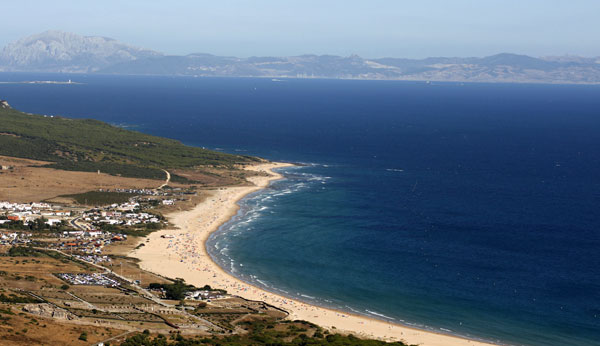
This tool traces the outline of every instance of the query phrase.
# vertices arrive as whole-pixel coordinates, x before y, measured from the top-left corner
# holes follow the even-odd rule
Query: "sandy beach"
[[[169,229],[152,233],[144,241],[146,245],[134,251],[129,255],[140,259],[140,266],[145,270],[173,278],[183,278],[187,282],[197,286],[208,284],[213,287],[226,289],[229,293],[253,300],[261,300],[288,311],[292,320],[306,320],[331,330],[390,341],[402,341],[406,343],[430,346],[491,345],[486,343],[412,328],[366,317],[314,306],[269,292],[244,282],[227,273],[212,261],[205,248],[205,243],[211,233],[236,214],[239,208],[237,202],[248,194],[266,187],[271,181],[282,177],[270,169],[288,166],[282,163],[269,163],[251,167],[246,169],[266,172],[271,175],[252,177],[248,179],[255,186],[236,186],[210,190],[210,196],[191,210],[173,213],[166,217],[179,229]],[[171,235],[175,238],[162,238],[163,235]]]

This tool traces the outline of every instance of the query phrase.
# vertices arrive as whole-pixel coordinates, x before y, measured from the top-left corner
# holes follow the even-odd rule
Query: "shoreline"
[[[402,341],[408,344],[416,344],[431,346],[494,345],[489,343],[431,331],[414,328],[362,315],[354,314],[314,305],[280,295],[245,282],[227,272],[214,261],[206,249],[206,242],[211,235],[237,214],[240,208],[238,202],[248,195],[268,187],[271,181],[283,178],[281,174],[272,171],[272,169],[293,166],[285,163],[268,163],[249,167],[248,170],[261,171],[270,175],[247,178],[255,186],[232,186],[209,190],[210,195],[191,210],[172,213],[166,216],[179,229],[168,229],[152,233],[143,240],[144,246],[132,251],[129,256],[138,258],[142,269],[172,278],[178,277],[193,285],[200,286],[208,284],[216,288],[226,289],[228,293],[252,300],[260,300],[289,312],[288,319],[309,321],[331,331],[345,333],[351,333],[363,337],[388,341]],[[162,235],[171,235],[175,238],[161,238]]]

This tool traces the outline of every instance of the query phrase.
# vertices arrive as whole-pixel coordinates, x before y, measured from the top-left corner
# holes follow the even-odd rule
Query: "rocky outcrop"
[[[7,101],[5,100],[0,100],[0,108],[7,109],[11,108]]]
[[[73,320],[77,317],[66,310],[56,307],[50,304],[27,304],[22,307],[23,311],[43,317],[52,318],[63,320]]]

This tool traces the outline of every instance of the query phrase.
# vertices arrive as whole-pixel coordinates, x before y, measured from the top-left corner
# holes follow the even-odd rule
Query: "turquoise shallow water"
[[[0,96],[24,111],[95,118],[149,133],[175,138],[193,145],[302,163],[306,166],[284,169],[285,179],[243,201],[240,215],[211,239],[209,250],[224,267],[242,278],[299,299],[409,325],[512,344],[535,345],[597,345],[600,338],[600,234],[598,229],[600,198],[600,88],[596,86],[445,84],[311,80],[289,80],[277,83],[258,79],[205,79],[150,77],[68,76],[82,85],[0,85]],[[4,79],[53,79],[57,77],[0,74]]]

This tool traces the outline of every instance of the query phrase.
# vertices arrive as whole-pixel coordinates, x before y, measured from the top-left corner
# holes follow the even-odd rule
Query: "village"
[[[128,234],[132,232],[138,235],[142,233],[160,229],[168,224],[156,209],[162,206],[171,206],[181,199],[182,191],[170,189],[153,190],[147,189],[121,189],[113,191],[101,190],[98,193],[115,194],[128,194],[132,195],[127,201],[89,208],[79,205],[54,204],[43,202],[21,203],[13,203],[9,201],[0,201],[0,245],[37,245],[52,249],[58,249],[72,252],[80,252],[86,255],[101,255],[104,247],[113,243],[127,240]]]
[[[29,224],[37,219],[43,218],[45,223],[50,226],[59,224],[74,213],[74,210],[66,210],[60,206],[42,202],[36,203],[13,203],[6,201],[0,201],[0,225],[6,224],[15,221],[21,221],[25,224]]]
[[[0,247],[6,256],[0,256],[0,267],[5,275],[0,278],[0,284],[19,280],[18,273],[26,267],[29,274],[27,284],[20,289],[11,291],[27,302],[22,310],[32,315],[98,326],[121,327],[124,323],[133,330],[150,329],[160,333],[175,331],[187,334],[210,333],[227,334],[239,329],[231,322],[242,316],[269,316],[276,319],[284,318],[286,314],[272,307],[228,295],[225,291],[212,289],[208,286],[200,288],[142,271],[133,260],[118,254],[110,246],[167,226],[167,222],[160,211],[182,200],[183,191],[165,190],[124,189],[117,191],[97,191],[101,193],[131,195],[126,201],[93,207],[53,203],[14,203],[7,201],[0,202]],[[14,273],[11,263],[20,265]]]
[[[178,278],[174,279],[143,270],[138,264],[138,260],[127,255],[133,249],[147,245],[141,239],[150,233],[171,226],[162,214],[187,208],[199,198],[195,187],[178,187],[162,186],[156,189],[119,188],[101,189],[70,195],[62,195],[35,202],[0,201],[0,325],[5,312],[9,314],[19,312],[18,317],[4,323],[10,327],[6,332],[0,331],[0,338],[29,330],[30,321],[44,321],[44,329],[69,330],[70,341],[87,334],[88,341],[98,344],[129,333],[149,332],[156,335],[216,336],[241,335],[247,333],[249,323],[268,323],[274,326],[289,315],[286,311],[260,301],[249,300],[207,285],[196,287]],[[277,327],[285,331],[290,327],[300,329],[310,327],[303,322],[286,322]],[[162,238],[176,238],[175,234],[163,234]]]
[[[88,211],[82,213],[81,218],[85,221],[95,226],[99,226],[103,224],[132,226],[133,225],[151,223],[160,223],[161,221],[157,216],[146,212],[135,212],[140,210],[140,204],[137,202],[127,202],[129,203],[115,204],[102,208],[94,208]],[[163,204],[173,205],[173,200],[163,200]]]

